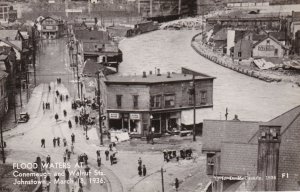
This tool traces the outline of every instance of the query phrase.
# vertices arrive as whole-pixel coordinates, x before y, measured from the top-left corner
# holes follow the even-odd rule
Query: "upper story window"
[[[150,99],[150,104],[151,108],[160,108],[161,106],[161,97],[162,99],[161,95],[157,95],[155,96],[151,96]]]
[[[116,99],[117,107],[120,107],[118,108],[122,107],[122,95],[116,95]]]
[[[136,95],[133,95],[133,106],[134,108],[138,108],[138,97],[140,96]]]
[[[265,41],[268,43],[266,44],[270,44],[270,40]]]
[[[173,94],[171,95],[165,95],[165,100],[164,98],[165,104],[164,102],[165,106],[166,107],[171,107],[175,106],[175,95]]]
[[[207,102],[207,91],[200,91],[200,104],[206,104]]]

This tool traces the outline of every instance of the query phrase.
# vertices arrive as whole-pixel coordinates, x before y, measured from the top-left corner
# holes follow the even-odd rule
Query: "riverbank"
[[[242,74],[265,81],[266,82],[290,82],[295,84],[299,86],[300,88],[300,75],[298,74],[291,75],[287,74],[284,74],[284,71],[259,70],[256,69],[247,65],[243,65],[239,63],[235,63],[230,57],[226,56],[220,55],[213,51],[212,48],[202,43],[202,35],[203,34],[199,33],[192,38],[191,43],[192,48],[199,54],[209,60],[215,63],[224,67],[235,71]]]

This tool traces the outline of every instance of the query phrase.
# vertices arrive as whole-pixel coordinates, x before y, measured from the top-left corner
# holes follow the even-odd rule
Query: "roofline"
[[[241,122],[256,123],[262,123],[262,121],[243,121],[229,120],[223,120],[209,119],[203,119],[203,123],[205,121],[211,121],[226,122]]]
[[[300,107],[300,105],[297,106],[283,113],[268,121],[269,122],[274,120],[286,114],[299,107]]]
[[[22,50],[14,44],[9,41],[6,40],[2,38],[0,38],[0,42],[1,41],[11,46],[16,49],[20,52],[22,52]]]
[[[267,34],[267,36],[254,44],[253,43],[253,48],[257,46],[255,45],[257,45],[263,41],[268,38],[270,38],[280,45],[282,48],[287,49],[289,49],[285,47],[281,42],[271,35],[269,34]]]
[[[108,80],[104,81],[104,83],[109,84],[127,85],[152,85],[164,83],[172,83],[185,82],[189,82],[193,79],[185,79],[183,80],[166,81],[150,82],[145,82],[139,81],[135,82],[123,81],[115,82],[117,81],[110,81]],[[214,77],[204,77],[200,79],[195,79],[195,81],[210,80],[212,80],[216,78]],[[170,79],[172,79],[171,77]]]

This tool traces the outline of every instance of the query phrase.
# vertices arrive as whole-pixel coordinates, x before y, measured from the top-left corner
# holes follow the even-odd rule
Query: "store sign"
[[[130,119],[135,120],[139,120],[140,118],[140,114],[132,113],[130,115]]]
[[[120,117],[119,113],[109,113],[109,118],[112,119],[119,119]]]
[[[259,45],[258,47],[258,51],[274,51],[275,49],[276,48],[272,45]]]

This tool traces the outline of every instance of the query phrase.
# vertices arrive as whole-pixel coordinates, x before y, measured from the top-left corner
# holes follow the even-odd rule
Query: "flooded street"
[[[238,73],[218,65],[204,58],[195,52],[190,45],[192,37],[200,31],[167,31],[161,30],[124,40],[120,43],[120,47],[123,52],[124,61],[120,65],[119,72],[123,75],[141,75],[143,71],[147,71],[148,74],[151,69],[154,73],[155,67],[160,68],[162,73],[171,72],[180,72],[182,66],[216,77],[214,84],[214,106],[212,110],[205,110],[205,113],[198,111],[197,118],[197,123],[203,119],[224,119],[225,110],[228,106],[229,114],[228,119],[232,119],[236,113],[240,120],[267,121],[300,104],[300,88],[291,84],[283,83],[267,83]],[[192,117],[192,111],[188,111],[186,115]]]

